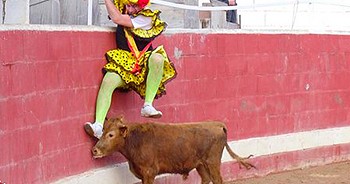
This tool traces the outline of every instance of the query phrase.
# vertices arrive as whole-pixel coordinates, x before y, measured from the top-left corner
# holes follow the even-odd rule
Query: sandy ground
[[[241,180],[231,182],[227,182],[224,184],[350,184],[350,161],[346,161],[348,162],[343,162],[331,164],[323,166],[306,168],[307,169],[302,169],[284,172],[283,173],[271,174],[267,176],[263,177],[253,178]]]

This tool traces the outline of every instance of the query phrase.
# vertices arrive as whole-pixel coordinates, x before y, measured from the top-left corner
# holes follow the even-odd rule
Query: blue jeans
[[[229,22],[233,23],[237,23],[237,15],[236,10],[230,10],[226,11],[226,21]]]

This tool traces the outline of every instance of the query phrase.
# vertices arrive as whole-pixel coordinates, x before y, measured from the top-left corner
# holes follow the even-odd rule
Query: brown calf
[[[191,170],[196,168],[201,178],[203,184],[209,184],[211,180],[215,184],[223,184],[220,172],[221,157],[225,146],[228,153],[242,165],[249,169],[254,166],[244,160],[248,158],[242,158],[235,154],[230,148],[227,143],[227,128],[222,122],[183,123],[179,124],[149,123],[137,124],[125,124],[122,118],[109,119],[105,124],[103,130],[104,133],[92,150],[93,158],[100,158],[112,154],[115,150],[124,155],[128,161],[130,170],[137,178],[141,179],[143,184],[153,184],[156,175],[167,173],[182,174],[185,179]]]

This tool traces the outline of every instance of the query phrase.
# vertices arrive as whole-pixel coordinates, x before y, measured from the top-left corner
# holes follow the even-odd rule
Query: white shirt
[[[131,21],[133,25],[134,28],[136,29],[140,28],[146,30],[148,30],[152,28],[152,17],[147,17],[143,15],[138,15],[140,16],[132,17],[131,16]]]

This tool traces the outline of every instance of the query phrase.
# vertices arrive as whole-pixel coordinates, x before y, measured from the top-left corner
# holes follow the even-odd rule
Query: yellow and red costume
[[[161,54],[164,58],[164,64],[163,75],[160,86],[157,91],[156,98],[166,93],[165,92],[165,84],[175,77],[177,73],[173,64],[169,59],[162,45],[155,48],[152,47],[152,41],[164,31],[167,25],[165,22],[161,21],[159,17],[160,11],[158,10],[153,11],[149,9],[144,9],[132,16],[135,17],[141,15],[152,18],[152,28],[147,30],[139,28],[138,29],[128,28],[118,25],[116,32],[117,49],[110,50],[105,54],[108,62],[104,67],[104,70],[118,73],[126,84],[127,85],[123,88],[128,90],[131,89],[138,93],[142,99],[145,97],[146,85],[146,81],[148,70],[148,64],[151,53],[155,52]],[[130,1],[125,2],[125,0],[119,1],[115,0],[114,3],[121,13],[125,11],[125,4],[130,3]],[[140,6],[144,6],[149,2],[147,1],[139,0],[138,2]]]

